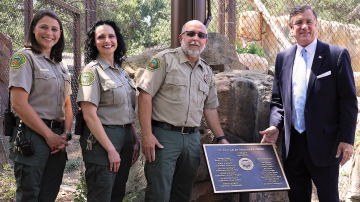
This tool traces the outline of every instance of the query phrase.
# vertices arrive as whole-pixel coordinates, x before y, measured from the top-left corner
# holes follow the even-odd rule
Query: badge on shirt
[[[161,60],[158,58],[154,57],[151,61],[147,66],[146,69],[150,71],[154,71],[160,69],[161,67]]]
[[[210,81],[209,80],[209,76],[206,74],[204,77],[204,80],[208,85]]]
[[[88,72],[83,72],[81,75],[79,82],[79,85],[82,86],[87,86],[91,84],[95,79],[95,77],[93,73],[91,72],[86,71]]]
[[[25,58],[24,54],[20,53],[16,53],[15,56],[14,54],[11,60],[10,68],[19,68],[26,63],[26,56]]]

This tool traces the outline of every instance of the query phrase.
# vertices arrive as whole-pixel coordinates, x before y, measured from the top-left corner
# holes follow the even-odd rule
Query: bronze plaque
[[[290,189],[274,146],[271,144],[264,144],[249,143],[245,144],[204,144],[203,146],[206,159],[214,190],[214,193],[247,192],[269,191],[280,190],[288,190]]]

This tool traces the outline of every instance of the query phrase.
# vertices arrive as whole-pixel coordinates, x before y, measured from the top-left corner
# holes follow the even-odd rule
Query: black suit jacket
[[[353,144],[354,140],[358,109],[354,78],[349,54],[346,49],[336,46],[324,43],[318,40],[314,58],[309,79],[304,114],[307,139],[311,157],[314,164],[321,167],[340,163],[341,158],[335,158],[339,143],[342,142]],[[285,137],[283,146],[283,159],[286,160],[288,152],[290,140],[292,120],[292,80],[293,68],[297,45],[281,52],[277,55],[275,69],[271,107],[270,126],[276,126],[281,131],[284,127]],[[329,72],[330,70],[331,74],[320,78],[323,74]]]

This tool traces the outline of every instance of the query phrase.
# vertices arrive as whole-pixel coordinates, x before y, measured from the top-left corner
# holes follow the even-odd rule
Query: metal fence
[[[353,69],[355,73],[357,92],[360,90],[357,71],[360,71],[360,5],[359,0],[218,0],[211,0],[213,19],[208,28],[208,32],[216,32],[227,36],[230,42],[239,54],[239,59],[250,69],[263,69],[268,71],[274,64],[277,53],[296,43],[295,39],[291,34],[288,24],[288,15],[291,8],[300,4],[305,3],[311,6],[318,12],[319,22],[318,38],[324,42],[346,47],[351,55]],[[74,110],[76,110],[75,97],[77,90],[77,84],[76,79],[83,64],[81,57],[81,51],[86,30],[92,21],[102,19],[109,19],[116,22],[124,35],[129,56],[140,54],[147,49],[170,46],[170,24],[171,0],[86,0],[82,1],[72,0],[24,0],[1,0],[0,5],[0,32],[5,34],[11,39],[13,51],[19,50],[23,44],[26,22],[25,15],[29,15],[29,7],[33,6],[33,13],[42,8],[48,8],[54,10],[62,19],[66,41],[64,60],[73,74],[72,83],[73,94],[71,98]],[[73,186],[77,184],[80,177],[79,171],[82,167],[82,158],[77,136],[68,147],[69,160],[65,170],[64,183]],[[339,188],[342,200],[347,192],[348,170],[345,166],[341,171]],[[4,109],[4,102],[7,98],[7,88],[0,88],[1,102],[1,113]],[[6,81],[8,77],[8,71],[2,62],[0,79]],[[1,135],[0,147],[7,148],[7,138]]]

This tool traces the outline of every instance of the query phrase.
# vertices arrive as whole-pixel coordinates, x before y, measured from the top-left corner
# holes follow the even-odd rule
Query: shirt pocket
[[[196,101],[199,107],[202,108],[203,108],[205,100],[209,93],[209,86],[203,83],[199,83],[199,87],[197,93],[197,99]]]
[[[164,96],[168,99],[174,101],[179,101],[181,102],[185,100],[188,83],[188,80],[189,79],[175,76],[167,76],[164,83],[163,88],[164,92]]]
[[[58,88],[57,87],[58,83],[56,79],[56,75],[53,72],[49,71],[45,71],[35,70],[34,73],[34,84],[35,88],[33,90],[34,94],[55,94],[58,92]]]
[[[64,86],[64,95],[66,96],[70,94],[71,84],[71,80],[70,75],[66,74],[61,75],[63,76],[64,82],[65,83]]]
[[[126,95],[126,91],[122,83],[120,81],[118,84],[114,84],[116,83],[110,79],[107,79],[101,82],[101,83],[103,90],[102,94],[101,92],[100,102],[103,102],[107,104],[119,104],[124,103],[124,100],[122,95]]]

